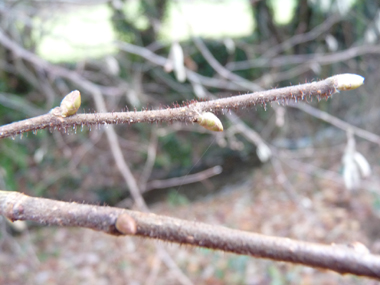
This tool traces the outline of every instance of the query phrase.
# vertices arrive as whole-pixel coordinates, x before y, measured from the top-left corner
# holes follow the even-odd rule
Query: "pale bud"
[[[61,116],[64,117],[75,115],[79,108],[81,104],[81,96],[79,91],[77,90],[76,90],[71,92],[63,98],[60,105],[61,111]]]
[[[204,112],[198,117],[196,122],[203,127],[209,130],[214,131],[219,131],[219,132],[223,131],[223,126],[221,122],[218,117],[216,117],[213,113],[209,112]]]
[[[335,86],[338,90],[343,91],[355,89],[363,85],[364,81],[365,78],[359,75],[346,73],[347,74],[341,74],[334,76],[333,75]]]

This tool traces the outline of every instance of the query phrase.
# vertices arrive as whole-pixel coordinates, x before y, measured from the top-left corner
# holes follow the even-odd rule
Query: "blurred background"
[[[157,124],[116,125],[117,141],[139,189],[152,212],[271,235],[367,249],[374,253],[380,254],[380,196],[379,189],[380,99],[378,95],[380,56],[380,3],[375,0],[308,0],[235,1],[229,0],[197,1],[187,0],[141,1],[135,0],[31,1],[1,0],[0,5],[0,125],[44,114],[59,104],[63,97],[72,90],[82,91],[82,105],[78,113],[99,112],[96,100],[103,100],[108,111],[157,109],[192,100],[206,100],[319,80],[340,73],[356,73],[365,77],[365,85],[357,89],[337,94],[327,101],[307,98],[307,103],[280,102],[269,105],[217,114],[224,126],[224,133],[212,133],[197,125],[173,124]],[[177,266],[168,267],[152,242],[131,238],[118,238],[84,229],[48,228],[30,223],[16,227],[0,217],[0,284],[58,284],[62,283],[123,284],[321,284],[373,284],[368,280],[303,267],[223,253],[171,245],[163,245]],[[22,192],[32,196],[136,209],[126,181],[117,166],[103,125],[92,128],[84,127],[64,132],[44,130],[0,141],[0,189]],[[92,83],[102,95],[100,99],[83,86]]]

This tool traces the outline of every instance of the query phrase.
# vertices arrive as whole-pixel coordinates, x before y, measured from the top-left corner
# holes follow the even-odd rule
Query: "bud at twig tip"
[[[345,74],[341,74],[334,76],[333,75],[335,86],[336,88],[341,91],[352,90],[357,88],[363,85],[365,78],[359,75],[347,73]]]

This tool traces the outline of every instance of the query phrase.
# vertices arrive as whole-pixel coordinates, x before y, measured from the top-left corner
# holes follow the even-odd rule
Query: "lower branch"
[[[380,256],[356,250],[342,245],[326,245],[297,241],[286,238],[274,237],[195,222],[151,214],[110,207],[89,205],[56,201],[42,198],[33,198],[17,192],[0,191],[0,214],[11,220],[29,220],[48,225],[82,227],[101,231],[114,235],[134,235],[149,238],[153,238],[175,243],[191,245],[262,258],[267,258],[279,261],[283,261],[331,270],[341,273],[348,273],[380,279]]]

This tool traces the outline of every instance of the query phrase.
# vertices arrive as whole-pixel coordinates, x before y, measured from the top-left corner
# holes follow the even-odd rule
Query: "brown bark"
[[[0,191],[0,213],[11,220],[30,220],[46,225],[81,227],[102,231],[114,235],[132,234],[142,237],[158,239],[165,241],[214,249],[257,257],[290,262],[304,265],[332,270],[341,273],[348,273],[380,279],[380,257],[366,252],[360,252],[346,246],[326,245],[311,243],[241,231],[218,226],[168,217],[116,208],[63,202],[40,198],[30,197],[17,192]]]

